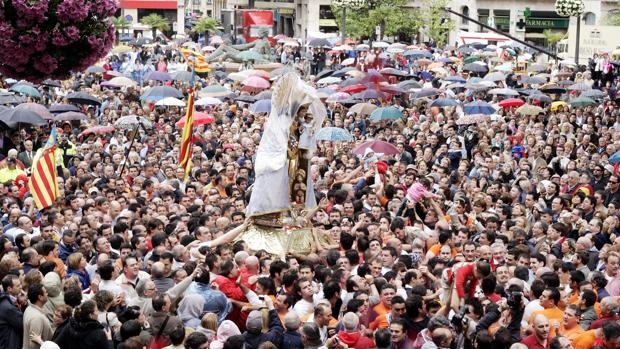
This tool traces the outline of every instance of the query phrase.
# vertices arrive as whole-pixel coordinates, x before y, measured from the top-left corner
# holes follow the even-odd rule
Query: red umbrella
[[[200,112],[195,112],[194,115],[194,121],[193,125],[196,126],[196,125],[209,124],[214,122],[215,120],[214,118],[206,113]],[[178,121],[175,125],[180,128],[185,126],[185,117],[184,117]]]
[[[375,140],[377,141],[371,141],[364,143],[357,147],[352,150],[352,153],[358,155],[364,155],[367,148],[372,149],[375,153],[379,153],[387,155],[391,155],[400,154],[400,152],[397,147],[385,141],[381,141]]]
[[[365,90],[369,88],[368,87],[364,85],[359,84],[356,84],[348,86],[339,89],[340,92],[345,92],[350,94],[355,93],[357,93]]]
[[[112,126],[94,126],[96,127],[92,127],[88,128],[81,133],[80,132],[79,137],[87,136],[93,134],[100,134],[113,133],[116,129]]]
[[[502,100],[498,105],[503,108],[510,107],[519,107],[525,104],[526,103],[522,100],[517,98],[510,98]]]
[[[385,82],[387,81],[385,77],[375,69],[370,69],[367,74],[362,80],[363,83],[371,83],[378,84],[381,82]]]

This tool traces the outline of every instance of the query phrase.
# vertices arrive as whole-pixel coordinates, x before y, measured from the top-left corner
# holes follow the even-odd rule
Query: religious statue
[[[244,61],[237,56],[243,51],[250,50],[259,53],[265,61],[271,61],[271,46],[269,40],[268,41],[269,32],[268,28],[261,28],[259,31],[259,38],[251,43],[234,45],[228,40],[223,43],[211,54],[205,57],[205,61],[209,63],[222,60],[231,60],[238,63]]]
[[[293,248],[309,243],[313,236],[309,235],[309,226],[303,217],[304,211],[317,207],[312,178],[310,159],[316,146],[314,135],[321,127],[326,114],[325,107],[316,94],[316,90],[307,84],[294,72],[289,72],[281,77],[274,85],[272,95],[272,108],[257,150],[255,162],[255,181],[251,189],[252,193],[246,211],[247,216],[252,218],[254,225],[242,238],[258,249],[275,250],[277,254],[284,252],[294,244]],[[307,231],[294,237],[290,235],[293,229],[307,229]]]

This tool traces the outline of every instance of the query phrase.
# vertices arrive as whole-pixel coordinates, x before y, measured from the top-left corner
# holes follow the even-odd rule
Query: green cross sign
[[[526,18],[530,17],[531,15],[531,11],[529,7],[526,7],[523,12],[523,16]]]

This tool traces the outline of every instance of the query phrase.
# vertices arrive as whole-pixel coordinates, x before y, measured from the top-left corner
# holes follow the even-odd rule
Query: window
[[[596,25],[596,16],[595,14],[591,12],[588,12],[584,14],[583,17],[584,24],[589,25]]]
[[[463,6],[461,11],[463,15],[469,17],[469,10],[468,6]],[[461,23],[463,25],[467,25],[469,22],[469,20],[465,18],[462,18]]]

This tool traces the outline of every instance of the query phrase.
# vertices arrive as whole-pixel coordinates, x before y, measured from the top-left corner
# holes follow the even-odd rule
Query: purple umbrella
[[[367,90],[357,93],[351,96],[355,99],[360,99],[364,100],[380,98],[385,97],[385,94],[376,90],[372,89],[367,89]]]
[[[256,102],[250,107],[250,111],[256,113],[270,113],[271,109],[271,100],[267,99],[263,100],[260,100]]]
[[[340,102],[348,99],[351,97],[350,94],[349,94],[345,92],[337,92],[330,95],[329,96],[326,100],[326,101],[331,103],[336,102]]]
[[[170,74],[163,72],[155,71],[150,73],[145,77],[145,80],[166,81],[170,81],[173,80]]]

